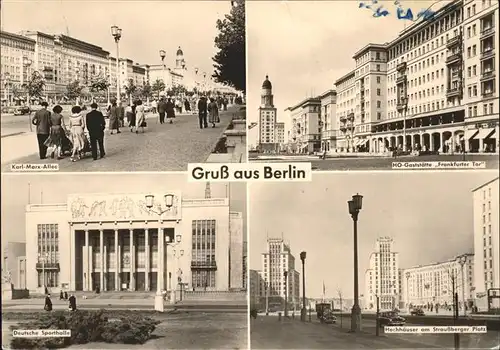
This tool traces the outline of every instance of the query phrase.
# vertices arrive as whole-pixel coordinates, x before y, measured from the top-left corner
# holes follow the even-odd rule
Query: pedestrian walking
[[[209,122],[212,123],[212,128],[215,128],[215,123],[218,123],[219,121],[219,110],[218,105],[212,97],[210,104],[208,106],[209,118]]]
[[[91,149],[93,160],[97,160],[97,147],[99,147],[100,158],[103,158],[105,156],[104,141],[104,132],[106,124],[104,116],[101,112],[97,110],[98,106],[96,103],[91,103],[91,110],[86,116],[86,123],[87,129],[89,133],[90,139]]]
[[[60,105],[56,105],[53,109],[53,113],[50,115],[50,132],[49,136],[44,143],[45,146],[52,149],[50,153],[52,160],[56,154],[58,160],[62,159],[62,147],[66,137],[66,128],[63,117],[61,113],[63,109]]]
[[[146,127],[147,126],[145,118],[145,110],[141,100],[138,100],[135,102],[136,106],[135,112],[136,120],[136,134],[138,134],[139,127],[140,128],[142,128],[142,132],[144,133],[144,127]]]
[[[160,124],[163,124],[165,121],[165,117],[167,109],[167,104],[164,98],[165,97],[162,97],[159,102],[157,108],[158,108],[159,118]]]
[[[68,292],[66,291],[64,291],[64,299],[67,300],[68,300]]]
[[[62,289],[60,292],[60,297],[59,298],[60,300],[64,300],[64,295]]]
[[[68,300],[69,302],[69,310],[71,311],[75,311],[77,310],[76,299],[76,298],[72,293]]]
[[[169,121],[170,124],[172,124],[175,117],[175,106],[170,97],[166,103],[166,116]]]
[[[190,112],[191,110],[190,104],[187,98],[184,101],[184,105],[186,113]]]
[[[222,104],[223,102],[223,110],[226,111],[227,111],[228,104],[228,100],[226,96],[224,96],[223,99]]]
[[[46,311],[52,311],[53,307],[51,299],[50,294],[47,294],[45,298],[44,309]]]
[[[119,123],[119,127],[124,127],[124,124],[125,110],[123,106],[122,102],[119,102],[119,103],[117,107],[117,112]]]
[[[32,120],[32,124],[36,126],[37,139],[38,143],[39,151],[39,155],[40,159],[47,159],[47,147],[45,144],[45,142],[49,136],[51,123],[50,118],[50,113],[47,109],[48,103],[44,101],[41,104],[42,108],[36,112]]]
[[[70,116],[69,123],[70,131],[73,145],[72,154],[70,159],[73,163],[77,160],[81,159],[81,153],[83,152],[85,145],[85,137],[84,133],[85,127],[85,120],[82,114],[81,107],[75,105],[72,109],[72,115]]]
[[[117,134],[122,132],[119,129],[119,122],[118,109],[116,101],[113,101],[110,109],[109,118],[109,125],[110,135],[112,135],[115,130]]]
[[[200,129],[206,128],[208,127],[207,118],[207,101],[206,99],[203,95],[198,102],[197,106],[198,112],[199,123]]]
[[[151,104],[152,108],[152,113],[156,114],[157,113],[158,101],[157,103],[156,99],[154,99]]]

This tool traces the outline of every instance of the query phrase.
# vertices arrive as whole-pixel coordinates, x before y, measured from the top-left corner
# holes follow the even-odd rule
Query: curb
[[[1,138],[6,138],[15,136],[24,135],[22,134],[27,134],[27,132],[21,131],[23,132],[18,132],[10,134],[2,135],[1,134]]]

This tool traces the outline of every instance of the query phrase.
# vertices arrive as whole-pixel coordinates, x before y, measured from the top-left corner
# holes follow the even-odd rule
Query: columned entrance
[[[73,231],[74,237],[74,289],[80,291],[125,291],[156,291],[159,285],[163,291],[167,289],[166,266],[165,236],[169,236],[172,240],[175,235],[174,228],[141,228],[125,229],[121,228],[115,229],[108,228],[98,229],[81,229],[76,227]]]

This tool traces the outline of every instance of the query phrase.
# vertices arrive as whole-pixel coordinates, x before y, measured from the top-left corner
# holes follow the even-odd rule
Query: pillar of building
[[[86,259],[85,258],[84,275],[85,275],[84,288],[85,291],[90,291],[90,259],[89,238],[89,232],[86,228],[85,231],[85,245],[84,252]]]
[[[479,141],[479,152],[482,153],[484,152],[484,140],[479,133],[478,137]],[[481,130],[480,128],[479,130]]]
[[[435,134],[431,133],[429,135],[429,149],[432,153],[435,149],[434,148],[434,135]]]
[[[100,289],[103,290],[104,284],[104,234],[102,229],[100,229],[99,232],[100,236],[99,238],[100,246],[99,250],[100,266]]]
[[[150,256],[149,237],[149,231],[147,227],[145,230],[145,255],[146,259],[145,264],[145,291],[149,291],[150,289],[149,283],[150,263]]]
[[[115,291],[119,291],[121,288],[120,289],[119,272],[119,263],[120,261],[119,256],[119,252],[118,233],[118,229],[114,229],[114,239],[115,259]]]
[[[133,229],[130,229],[129,243],[130,249],[129,247],[130,260],[129,258],[130,266],[130,281],[129,290],[134,291],[135,291],[135,273],[134,244],[134,234]]]
[[[446,133],[442,132],[440,134],[440,153],[445,153],[446,147],[445,147],[446,145],[445,134]]]
[[[164,229],[159,227],[158,232],[158,245],[157,274],[157,289],[160,291],[164,289],[164,239],[165,241],[164,234]]]
[[[451,149],[449,153],[455,153],[456,147],[456,136],[454,132],[452,132],[451,141]]]
[[[110,241],[106,240],[104,246],[104,273],[106,274],[106,278],[104,280],[104,285],[102,286],[102,290],[105,291],[109,290],[108,289],[108,272],[109,270],[108,265],[108,261],[107,257],[109,252],[108,244],[109,242]]]

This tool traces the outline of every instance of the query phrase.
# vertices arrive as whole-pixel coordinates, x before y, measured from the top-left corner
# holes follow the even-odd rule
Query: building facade
[[[275,129],[277,139],[276,140],[278,145],[278,149],[280,152],[286,150],[285,139],[285,123],[283,122],[277,122],[276,125],[276,131]]]
[[[290,305],[295,305],[300,296],[297,292],[300,288],[300,275],[295,269],[295,258],[292,254],[289,246],[280,238],[269,238],[267,241],[267,248],[266,252],[262,253],[262,266],[261,275],[264,288],[260,287],[261,296],[265,297],[267,293],[271,303],[278,303],[281,307],[286,296]],[[287,274],[285,284],[285,271]]]
[[[498,20],[499,2],[491,0],[454,0],[435,12],[432,21],[420,21],[403,30],[396,39],[386,44],[369,44],[354,54],[355,68],[336,81],[335,86],[337,94],[337,128],[328,130],[324,128],[322,137],[325,141],[333,134],[338,133],[336,147],[330,146],[329,152],[359,152],[382,153],[396,149],[408,152],[417,151],[440,153],[472,153],[499,152],[499,117],[498,68],[500,63],[496,45],[499,41]]]
[[[365,307],[370,310],[375,310],[377,307],[377,296],[379,299],[379,306],[381,310],[393,310],[399,306],[399,275],[398,271],[399,267],[399,260],[398,253],[393,251],[393,239],[389,237],[382,237],[377,239],[375,251],[370,255],[369,262],[370,268],[366,270],[365,277],[365,292],[364,296],[365,302]]]
[[[3,252],[2,261],[2,277],[9,281],[14,287],[14,289],[26,289],[26,243],[22,242],[7,242],[5,248]]]
[[[35,51],[36,41],[30,38],[24,36],[3,31],[0,31],[0,50],[1,58],[0,62],[1,66],[0,85],[1,92],[0,96],[3,102],[9,105],[14,103],[14,101],[25,101],[26,97],[24,91],[23,86],[29,79],[35,66],[31,63],[35,61]]]
[[[277,152],[279,148],[277,120],[277,110],[274,105],[274,98],[272,92],[272,85],[267,75],[262,85],[261,96],[261,104],[259,108],[259,148],[260,152]]]
[[[434,305],[449,306],[453,305],[453,292],[458,293],[459,303],[461,309],[465,303],[468,307],[473,304],[474,296],[474,254],[463,254],[464,260],[462,265],[459,258],[455,258],[442,262],[408,268],[402,271],[403,278],[402,297],[403,303],[405,308],[416,307],[422,307],[428,305]]]
[[[241,245],[234,244],[237,234],[243,234],[239,226],[233,223],[236,232],[231,231],[231,216],[240,218],[229,211],[229,199],[182,199],[178,191],[164,194],[132,194],[112,195],[96,194],[70,195],[66,204],[46,204],[28,205],[26,209],[26,259],[27,269],[26,283],[29,290],[35,291],[45,285],[50,288],[90,291],[98,288],[102,291],[117,290],[145,291],[170,290],[182,283],[189,289],[223,291],[241,287],[242,261],[231,260],[231,256],[238,256]]]
[[[263,284],[261,280],[261,275],[260,271],[249,269],[249,286],[250,286],[249,290],[250,308],[262,308],[261,301],[261,297],[265,295],[261,288]]]
[[[321,100],[318,98],[307,98],[295,106],[289,107],[291,118],[291,140],[295,145],[296,153],[308,154],[316,152],[321,149],[321,129],[320,120]]]
[[[488,291],[500,297],[500,267],[499,207],[499,179],[498,177],[473,190],[473,202],[474,246],[474,266],[475,270],[474,275],[474,280],[476,304],[479,309],[484,310],[488,310],[488,303],[487,299]],[[500,308],[500,298],[494,298],[489,308]]]
[[[335,90],[328,90],[318,97],[321,101],[320,119],[321,145],[321,151],[329,152],[331,148],[335,149],[336,147],[337,138],[339,137],[336,112],[336,108],[337,94]]]

